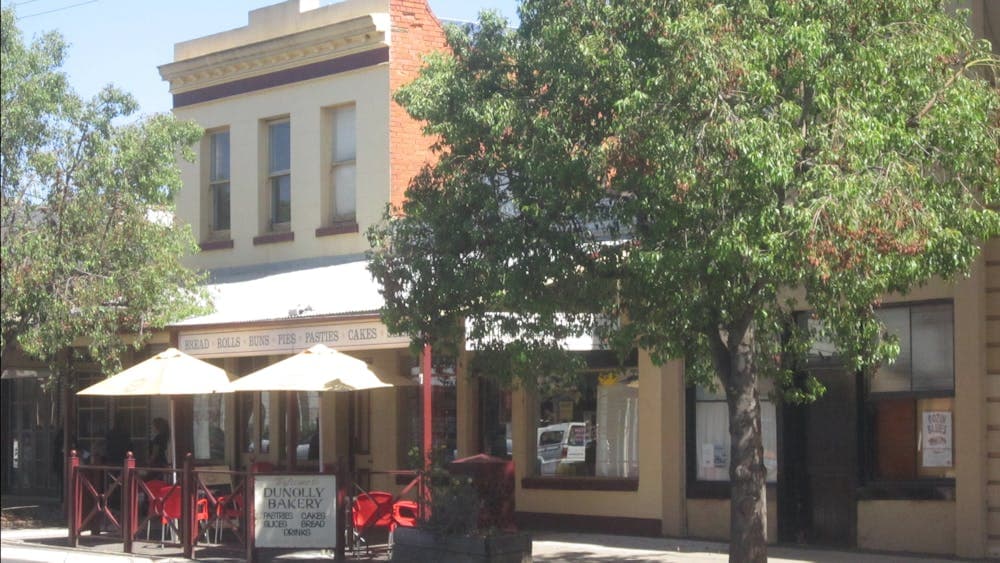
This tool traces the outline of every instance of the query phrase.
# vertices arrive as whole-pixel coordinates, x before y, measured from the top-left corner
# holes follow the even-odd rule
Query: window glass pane
[[[211,156],[210,179],[212,182],[228,180],[230,171],[229,144],[229,131],[212,134],[211,139]]]
[[[255,441],[256,423],[256,418],[254,412],[254,406],[256,397],[256,393],[236,393],[237,405],[237,425],[242,433],[241,440],[243,453],[256,451]]]
[[[286,223],[290,222],[290,210],[291,206],[290,199],[290,176],[286,175],[271,178],[272,202],[272,223]]]
[[[262,392],[258,393],[246,393],[242,395],[251,398],[245,406],[248,412],[246,429],[247,451],[253,453],[258,452],[264,454],[269,453],[269,419],[268,415],[269,399],[269,392]],[[251,402],[254,398],[258,399],[256,405]]]
[[[214,230],[230,230],[230,184],[227,182],[212,185],[213,201],[213,226]]]
[[[633,374],[599,373],[592,371],[580,374],[577,387],[546,398],[540,403],[540,414],[537,429],[537,474],[614,477],[638,479],[638,380]]]
[[[282,171],[290,170],[290,122],[285,121],[283,122],[269,124],[269,171],[272,173]]]
[[[334,110],[333,129],[333,159],[335,162],[355,159],[356,153],[355,116],[356,114],[355,105],[338,107]]]
[[[762,436],[764,461],[765,467],[767,471],[766,480],[769,482],[777,482],[777,438],[776,407],[774,403],[770,401],[761,401]]]
[[[697,401],[696,406],[696,458],[698,479],[706,481],[729,481],[729,464],[730,446],[728,404],[723,401]],[[776,406],[772,401],[761,398],[761,417],[764,464],[767,471],[767,482],[777,482],[777,455]],[[766,395],[766,391],[761,391],[761,397]]]
[[[730,445],[727,404],[723,402],[697,402],[696,407],[696,456],[698,469],[697,474],[699,480],[712,481],[728,481],[729,477],[728,473]]]
[[[194,395],[194,413],[193,430],[194,458],[201,460],[215,460],[220,461],[225,458],[225,402],[220,394]]]
[[[354,418],[353,425],[354,435],[352,436],[353,448],[356,453],[366,453],[370,452],[371,408],[371,391],[359,391],[351,394],[353,402],[352,406]]]
[[[344,218],[348,216],[355,216],[356,206],[355,165],[350,164],[336,166],[333,170],[333,176],[332,180],[334,189],[335,201],[334,218]]]
[[[297,392],[296,395],[299,421],[298,422],[298,438],[296,456],[297,460],[319,460],[319,403],[320,397],[318,392],[312,391],[310,392]]]
[[[810,312],[803,312],[796,315],[796,321],[800,329],[807,331],[814,339],[808,353],[810,359],[815,360],[826,360],[837,357],[838,353],[836,346],[824,332],[824,323],[818,319],[814,318]]]
[[[638,479],[638,386],[622,383],[600,384],[597,389],[596,458],[596,476]],[[568,450],[572,450],[578,442],[582,448],[582,440],[575,439],[585,430],[581,425],[570,429],[569,435],[564,438]]]
[[[952,308],[950,304],[914,307],[911,315],[912,329],[913,380],[913,391],[929,390],[948,390],[954,388],[953,365],[953,327]]]
[[[871,392],[882,392],[909,391],[911,387],[910,375],[911,369],[910,308],[906,307],[881,309],[876,313],[885,326],[886,331],[898,338],[900,351],[896,360],[888,365],[882,365],[871,379]]]
[[[726,399],[725,393],[720,383],[716,382],[714,390],[699,385],[696,389],[696,396],[697,400],[702,401],[714,400],[717,401],[725,401]]]
[[[260,421],[261,453],[269,453],[269,444],[270,422],[269,418],[270,396],[270,392],[260,392],[260,413],[261,411]]]

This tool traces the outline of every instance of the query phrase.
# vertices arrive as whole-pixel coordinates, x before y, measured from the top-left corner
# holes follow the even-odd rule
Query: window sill
[[[234,241],[230,238],[225,240],[211,240],[202,242],[198,245],[201,251],[208,251],[228,249],[234,248]]]
[[[357,233],[359,232],[359,224],[355,221],[345,221],[343,222],[338,222],[324,227],[320,227],[315,230],[315,237],[321,237],[344,234]]]
[[[603,477],[560,477],[523,477],[521,483],[522,488],[527,489],[566,490],[581,491],[638,491],[638,479]]]
[[[294,241],[294,232],[290,231],[286,232],[281,232],[269,233],[253,237],[253,245],[259,245],[270,244]]]
[[[729,481],[693,481],[688,484],[686,493],[686,497],[690,499],[709,499],[726,500],[730,499],[731,493],[731,485]],[[766,486],[768,498],[777,498],[777,484],[773,482],[767,482]]]
[[[955,500],[955,479],[927,479],[925,480],[891,481],[871,481],[857,489],[857,500]]]

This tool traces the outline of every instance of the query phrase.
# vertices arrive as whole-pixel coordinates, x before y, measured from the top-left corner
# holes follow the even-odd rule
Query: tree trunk
[[[717,363],[727,396],[731,444],[730,453],[730,473],[731,493],[729,561],[734,563],[765,562],[767,557],[766,470],[763,461],[763,454],[760,405],[752,345],[753,329],[748,329],[737,346],[729,345],[727,361]]]

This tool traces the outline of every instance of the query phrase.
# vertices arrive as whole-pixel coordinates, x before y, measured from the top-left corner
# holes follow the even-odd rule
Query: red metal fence
[[[231,531],[236,543],[232,547],[243,552],[248,561],[253,560],[254,546],[253,514],[253,473],[249,472],[194,468],[191,453],[186,456],[180,469],[137,467],[131,451],[122,465],[83,465],[76,451],[72,451],[67,462],[67,520],[69,546],[78,546],[81,531],[89,530],[93,533],[108,532],[121,538],[124,552],[132,554],[139,532],[153,522],[169,527],[177,536],[185,557],[191,559],[203,533],[207,541],[209,532],[215,532],[217,540],[221,538],[223,529]],[[169,475],[172,482],[159,487],[141,477],[150,474]],[[207,485],[205,480],[216,481],[219,477],[230,480],[228,490],[221,491]],[[161,539],[166,533],[161,529]]]

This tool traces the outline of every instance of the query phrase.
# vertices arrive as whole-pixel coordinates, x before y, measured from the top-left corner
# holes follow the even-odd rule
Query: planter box
[[[532,563],[532,548],[530,535],[523,533],[510,533],[492,536],[476,537],[441,537],[420,529],[399,527],[393,533],[392,560],[419,563]]]

